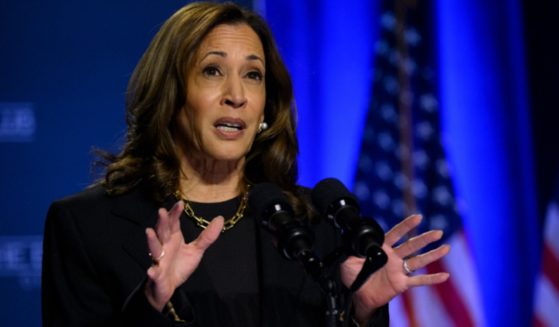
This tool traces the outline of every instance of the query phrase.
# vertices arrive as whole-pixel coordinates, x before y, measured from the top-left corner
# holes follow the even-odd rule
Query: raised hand
[[[222,217],[216,217],[200,234],[195,240],[186,244],[180,228],[180,217],[184,208],[184,203],[179,201],[168,211],[163,208],[159,208],[159,217],[155,229],[147,227],[146,232],[148,245],[153,264],[147,271],[148,279],[145,290],[146,297],[152,306],[160,311],[171,298],[176,288],[186,281],[198,266],[205,251],[219,236],[223,228],[224,221]]]
[[[449,274],[445,272],[430,274],[411,274],[416,270],[420,269],[446,255],[450,249],[449,245],[442,245],[435,249],[420,255],[413,255],[429,244],[438,240],[443,236],[442,231],[429,231],[409,239],[398,246],[393,247],[397,242],[420,223],[422,218],[420,215],[413,215],[408,217],[385,234],[385,241],[382,247],[388,257],[388,261],[385,266],[372,275],[362,287],[354,294],[353,298],[355,317],[358,321],[366,321],[376,309],[388,303],[391,299],[412,287],[424,285],[431,285],[444,282],[449,278]],[[361,269],[364,259],[350,256],[341,266],[341,276],[343,284],[349,287]]]

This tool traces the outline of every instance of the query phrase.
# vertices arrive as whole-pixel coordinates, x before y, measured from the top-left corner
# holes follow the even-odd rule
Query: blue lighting
[[[301,152],[299,160],[300,184],[311,186],[325,177],[335,176],[351,188],[359,149],[362,129],[369,101],[372,75],[372,51],[377,25],[374,18],[377,7],[369,1],[358,1],[349,5],[334,0],[302,2],[294,0],[280,1],[267,1],[264,15],[271,25],[283,57],[293,78],[298,111],[298,131]]]
[[[529,326],[531,317],[532,282],[538,260],[535,194],[526,90],[521,25],[520,3],[512,0],[503,2],[471,1],[439,1],[437,14],[439,39],[441,105],[443,112],[443,128],[446,133],[447,151],[454,168],[454,178],[458,195],[461,200],[466,229],[469,234],[480,281],[480,288],[488,326]]]

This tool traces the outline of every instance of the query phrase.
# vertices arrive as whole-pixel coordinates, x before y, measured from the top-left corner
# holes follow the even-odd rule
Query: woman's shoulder
[[[143,191],[138,189],[133,189],[126,193],[118,195],[110,195],[103,186],[93,186],[53,202],[48,209],[45,221],[45,235],[55,234],[64,235],[78,235],[84,244],[97,244],[110,235],[116,234],[123,235],[120,231],[124,230],[122,226],[126,226],[151,223],[150,219],[156,216],[158,206],[148,199]]]
[[[109,202],[109,198],[105,190],[102,186],[93,186],[78,192],[52,202],[48,210],[46,218],[46,226],[62,226],[66,225],[71,226],[89,221],[93,222],[99,219],[88,219],[93,216],[99,216],[99,212],[106,212],[107,203]],[[88,229],[92,228],[91,223],[87,223]]]
[[[78,192],[54,201],[52,205],[70,208],[92,208],[109,205],[113,205],[123,201],[125,202],[148,201],[150,197],[144,185],[140,184],[128,191],[121,194],[110,194],[104,186],[99,184],[94,184]]]
[[[104,186],[100,185],[93,185],[81,191],[57,200],[50,205],[48,216],[53,215],[77,216],[82,217],[97,216],[109,214],[117,214],[122,211],[127,212],[136,208],[149,206],[150,208],[155,205],[150,199],[149,195],[144,187],[138,186],[125,193],[116,195],[110,194]]]
[[[94,185],[75,193],[54,201],[51,205],[51,207],[61,207],[70,209],[74,209],[78,208],[87,210],[89,208],[97,207],[102,204],[111,200],[106,190],[103,186],[99,185]]]

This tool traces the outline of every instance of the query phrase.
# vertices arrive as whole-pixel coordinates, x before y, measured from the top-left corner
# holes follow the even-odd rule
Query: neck
[[[219,202],[231,199],[243,192],[243,177],[244,159],[234,162],[225,162],[206,159],[207,160],[186,159],[181,166],[181,177],[179,190],[184,197],[191,201],[200,202]]]

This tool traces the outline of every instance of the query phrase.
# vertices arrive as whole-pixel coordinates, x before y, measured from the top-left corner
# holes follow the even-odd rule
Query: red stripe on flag
[[[544,243],[543,248],[543,273],[546,275],[557,292],[559,292],[559,259],[555,255],[552,250],[547,243]]]
[[[542,320],[538,318],[540,317],[535,316],[533,320],[533,326],[531,327],[546,327],[546,325],[541,321]]]
[[[413,303],[412,298],[411,292],[404,292],[401,296],[408,320],[408,327],[419,327],[418,321],[417,320]]]
[[[441,301],[445,309],[448,313],[449,318],[452,319],[457,327],[473,327],[474,323],[470,313],[461,297],[457,291],[452,281],[452,276],[445,283],[439,284],[433,286]],[[426,267],[428,273],[437,273],[445,270],[440,260],[432,263]]]

